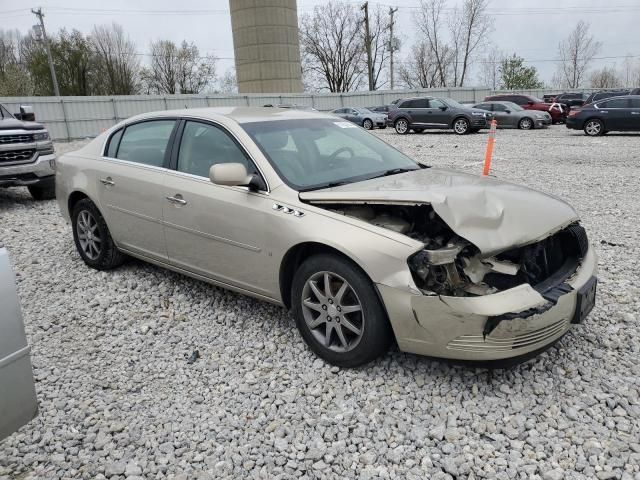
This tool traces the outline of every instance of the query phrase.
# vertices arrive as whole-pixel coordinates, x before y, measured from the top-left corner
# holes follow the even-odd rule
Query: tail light
[[[569,111],[568,116],[571,117],[575,116],[582,110],[578,108],[579,109],[573,109]]]

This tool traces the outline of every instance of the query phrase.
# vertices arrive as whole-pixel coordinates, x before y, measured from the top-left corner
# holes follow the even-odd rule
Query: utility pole
[[[371,42],[369,25],[368,4],[368,0],[362,5],[361,10],[364,10],[365,34],[365,38],[367,54],[367,62],[368,74],[369,90],[372,91],[374,90],[373,74],[372,64],[371,49]]]
[[[394,88],[394,51],[396,46],[395,41],[393,34],[394,20],[394,13],[397,12],[398,8],[389,7],[390,23],[389,27],[390,29],[389,45],[390,53],[390,87],[392,91]]]
[[[49,65],[54,92],[54,95],[58,97],[60,96],[59,88],[49,44],[48,37],[47,37],[43,19],[44,15],[42,12],[41,6],[37,10],[31,9],[31,12],[37,16],[39,20],[41,30]]]

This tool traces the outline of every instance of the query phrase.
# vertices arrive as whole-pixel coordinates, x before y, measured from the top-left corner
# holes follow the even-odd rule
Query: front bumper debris
[[[551,345],[569,330],[575,317],[579,290],[590,282],[597,272],[597,257],[591,246],[575,273],[565,282],[568,287],[553,302],[527,284],[522,285],[493,294],[473,297],[460,297],[416,294],[381,284],[377,285],[387,310],[400,349],[404,351],[429,356],[462,360],[488,361],[519,357]],[[496,318],[501,319],[487,332],[487,323]]]

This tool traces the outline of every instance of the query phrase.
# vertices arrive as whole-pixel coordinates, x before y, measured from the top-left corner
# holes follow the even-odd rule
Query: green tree
[[[500,83],[502,89],[529,89],[544,88],[544,83],[538,79],[537,69],[534,67],[528,67],[524,65],[524,59],[515,55],[502,60],[499,67]]]

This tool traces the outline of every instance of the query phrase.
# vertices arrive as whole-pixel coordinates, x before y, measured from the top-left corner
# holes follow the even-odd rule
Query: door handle
[[[166,199],[172,203],[179,205],[186,205],[187,201],[183,199],[181,194],[177,194],[174,196],[167,196]]]
[[[112,177],[108,177],[106,178],[101,178],[100,181],[103,185],[110,186],[116,185],[115,184],[111,178]]]
[[[631,112],[632,115],[639,115],[640,113],[640,112]]]

